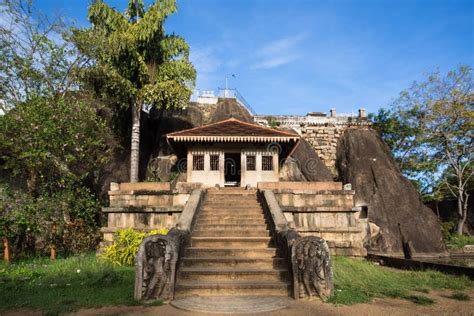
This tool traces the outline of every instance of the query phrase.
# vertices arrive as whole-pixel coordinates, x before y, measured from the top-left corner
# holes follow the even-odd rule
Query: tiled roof
[[[240,121],[234,118],[231,118],[226,120],[203,126],[176,132],[168,134],[167,137],[170,140],[179,142],[200,141],[242,142],[272,142],[276,141],[283,142],[295,141],[300,138],[297,134],[286,132],[264,127],[254,124]]]

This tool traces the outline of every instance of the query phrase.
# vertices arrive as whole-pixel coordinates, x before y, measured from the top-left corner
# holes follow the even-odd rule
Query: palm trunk
[[[3,238],[4,252],[4,254],[3,259],[5,263],[9,264],[11,261],[10,254],[9,243],[7,238]]]
[[[130,172],[130,182],[138,182],[139,162],[139,157],[140,135],[140,119],[141,107],[138,101],[137,102],[132,110],[132,122],[131,145],[131,149]]]
[[[457,233],[458,235],[462,235],[463,233],[464,224],[466,219],[466,215],[463,209],[463,203],[461,193],[460,193],[458,197],[458,218]]]

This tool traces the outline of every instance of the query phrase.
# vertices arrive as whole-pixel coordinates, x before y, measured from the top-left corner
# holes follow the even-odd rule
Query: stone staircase
[[[185,253],[180,265],[175,290],[176,298],[191,296],[223,296],[227,295],[256,296],[288,296],[290,287],[288,270],[284,259],[278,255],[277,249],[272,245],[272,240],[265,216],[262,208],[258,201],[256,190],[246,190],[239,188],[208,189],[207,198],[201,207],[191,235],[191,242]]]

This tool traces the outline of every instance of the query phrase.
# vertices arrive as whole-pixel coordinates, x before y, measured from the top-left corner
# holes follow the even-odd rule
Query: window
[[[204,155],[193,155],[193,170],[204,170]]]
[[[256,156],[252,155],[246,157],[246,170],[253,171],[257,170],[256,169]]]
[[[213,171],[219,170],[219,155],[210,155],[210,170]]]
[[[262,156],[262,170],[265,171],[269,171],[273,170],[273,156]]]

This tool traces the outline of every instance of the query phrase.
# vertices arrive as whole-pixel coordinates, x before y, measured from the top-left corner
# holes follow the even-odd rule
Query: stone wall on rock
[[[301,136],[311,145],[325,165],[326,165],[334,176],[336,173],[335,163],[337,150],[337,143],[339,139],[342,135],[347,126],[343,125],[321,125],[323,126],[318,125],[314,126],[309,125],[301,127]]]
[[[363,110],[359,110],[359,116],[352,116],[352,114],[341,114],[337,115],[333,109],[330,117],[323,113],[310,113],[305,116],[255,116],[255,121],[263,125],[270,126],[270,123],[281,128],[290,128],[294,130],[310,144],[313,149],[322,161],[331,172],[333,177],[338,177],[336,165],[337,148],[338,142],[341,137],[347,129],[365,129],[369,128],[371,124],[367,119]]]

